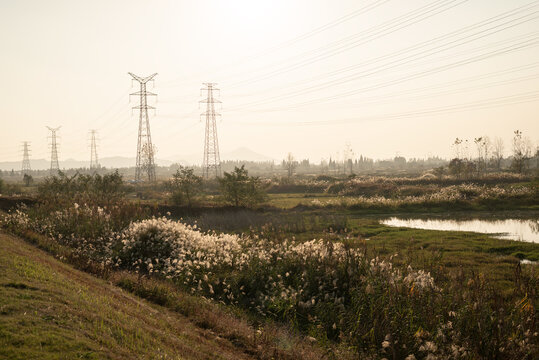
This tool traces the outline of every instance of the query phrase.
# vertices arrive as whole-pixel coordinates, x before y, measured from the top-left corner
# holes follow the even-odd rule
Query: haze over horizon
[[[503,138],[508,156],[513,131],[519,129],[537,146],[539,130],[537,107],[539,100],[539,1],[467,0],[416,0],[404,3],[393,0],[352,1],[306,0],[259,2],[243,0],[159,1],[47,1],[2,1],[0,16],[1,74],[4,81],[2,88],[0,162],[21,161],[21,141],[31,141],[32,159],[49,159],[46,126],[60,126],[60,162],[66,159],[89,160],[88,131],[96,128],[99,133],[99,157],[136,157],[138,120],[136,96],[129,101],[129,93],[139,91],[127,71],[143,76],[158,72],[150,91],[157,93],[156,114],[150,116],[152,139],[157,148],[156,159],[166,159],[183,154],[198,154],[202,162],[204,127],[199,119],[202,82],[218,83],[222,117],[217,130],[222,154],[243,147],[278,160],[290,152],[297,158],[315,161],[340,157],[347,143],[355,153],[377,159],[391,158],[398,154],[406,157],[451,156],[451,144],[456,137],[468,139],[483,136]]]
[[[270,162],[279,163],[278,159],[270,158],[244,147],[235,149],[231,151],[221,153],[221,161],[237,161],[235,160],[258,162]],[[156,165],[161,166],[169,166],[177,164],[185,166],[191,166],[200,165],[200,157],[198,153],[192,153],[190,154],[173,155],[166,158],[155,158]],[[114,156],[109,157],[104,157],[99,159],[99,163],[103,167],[112,169],[117,168],[128,168],[136,166],[136,157]],[[87,168],[91,166],[91,161],[84,159],[79,159],[67,158],[59,162],[60,169],[83,168]],[[30,159],[30,166],[32,170],[50,170],[50,159],[34,159]],[[7,171],[18,170],[20,165],[20,161],[16,160],[14,161],[0,161],[0,170]]]

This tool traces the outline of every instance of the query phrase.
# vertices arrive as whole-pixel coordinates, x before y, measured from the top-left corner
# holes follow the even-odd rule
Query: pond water
[[[382,224],[398,227],[404,227],[434,230],[467,231],[491,234],[496,238],[539,243],[539,219],[497,219],[493,220],[479,219],[458,220],[454,219],[409,219],[392,217],[381,221]]]

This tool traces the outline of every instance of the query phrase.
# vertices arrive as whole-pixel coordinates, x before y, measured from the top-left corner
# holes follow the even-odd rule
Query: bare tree
[[[460,139],[457,137],[452,145],[453,146],[455,159],[460,159],[462,155],[462,150],[461,145],[463,141],[464,140]]]
[[[484,136],[483,139],[483,157],[484,155],[483,161],[485,169],[486,170],[488,170],[488,163],[489,155],[491,151],[492,147],[492,143],[489,137],[488,136]]]
[[[488,157],[490,152],[491,146],[491,142],[489,136],[483,136],[475,139],[474,138],[474,142],[476,146],[478,156],[477,159],[477,172],[479,173],[483,172],[487,170],[488,162]]]
[[[292,154],[292,153],[289,152],[286,159],[284,160],[283,161],[283,167],[287,170],[287,174],[289,181],[292,176],[297,166],[297,162]]]
[[[478,173],[481,173],[484,167],[483,160],[483,156],[484,150],[483,152],[484,146],[483,147],[484,137],[474,138],[474,142],[476,146],[477,152],[477,166],[476,168]]]
[[[472,160],[472,156],[470,154],[470,145],[468,140],[467,139],[463,141],[462,158],[470,161]]]
[[[148,180],[153,181],[152,177],[155,177],[155,166],[154,159],[157,152],[157,149],[155,145],[151,145],[151,147],[148,143],[144,143],[141,150],[142,157],[141,168],[143,174],[148,174]]]
[[[493,148],[493,152],[492,154],[496,169],[499,170],[501,169],[501,161],[503,160],[504,144],[503,139],[499,137],[494,138]]]
[[[526,137],[523,137],[522,132],[518,130],[514,131],[513,144],[513,156],[512,167],[516,172],[521,173],[525,171],[529,165],[528,162],[531,156],[531,149],[532,147],[530,139]]]
[[[348,167],[350,171],[350,174],[353,174],[353,161],[354,153],[349,142],[347,142],[343,153],[343,173],[346,174],[346,168]]]

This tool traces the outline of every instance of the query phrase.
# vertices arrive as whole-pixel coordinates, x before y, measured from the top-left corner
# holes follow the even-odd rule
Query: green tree
[[[23,177],[23,182],[27,188],[28,187],[33,183],[33,178],[32,176],[25,173]]]
[[[266,200],[266,194],[258,177],[249,176],[247,171],[242,164],[241,168],[235,167],[234,171],[230,173],[225,172],[223,177],[219,179],[219,181],[222,193],[226,202],[236,206],[242,206],[251,207],[261,203]]]
[[[172,201],[177,205],[187,202],[188,207],[190,208],[196,195],[200,192],[202,184],[202,178],[194,174],[194,170],[191,168],[187,168],[180,166],[180,167],[173,176],[169,184],[173,191],[172,196]]]

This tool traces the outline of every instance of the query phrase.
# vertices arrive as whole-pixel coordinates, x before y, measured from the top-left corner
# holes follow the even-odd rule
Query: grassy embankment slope
[[[248,355],[229,341],[208,330],[197,326],[186,317],[162,307],[146,302],[102,280],[75,269],[16,237],[0,233],[0,324],[0,358],[5,359],[217,359],[248,359]]]

